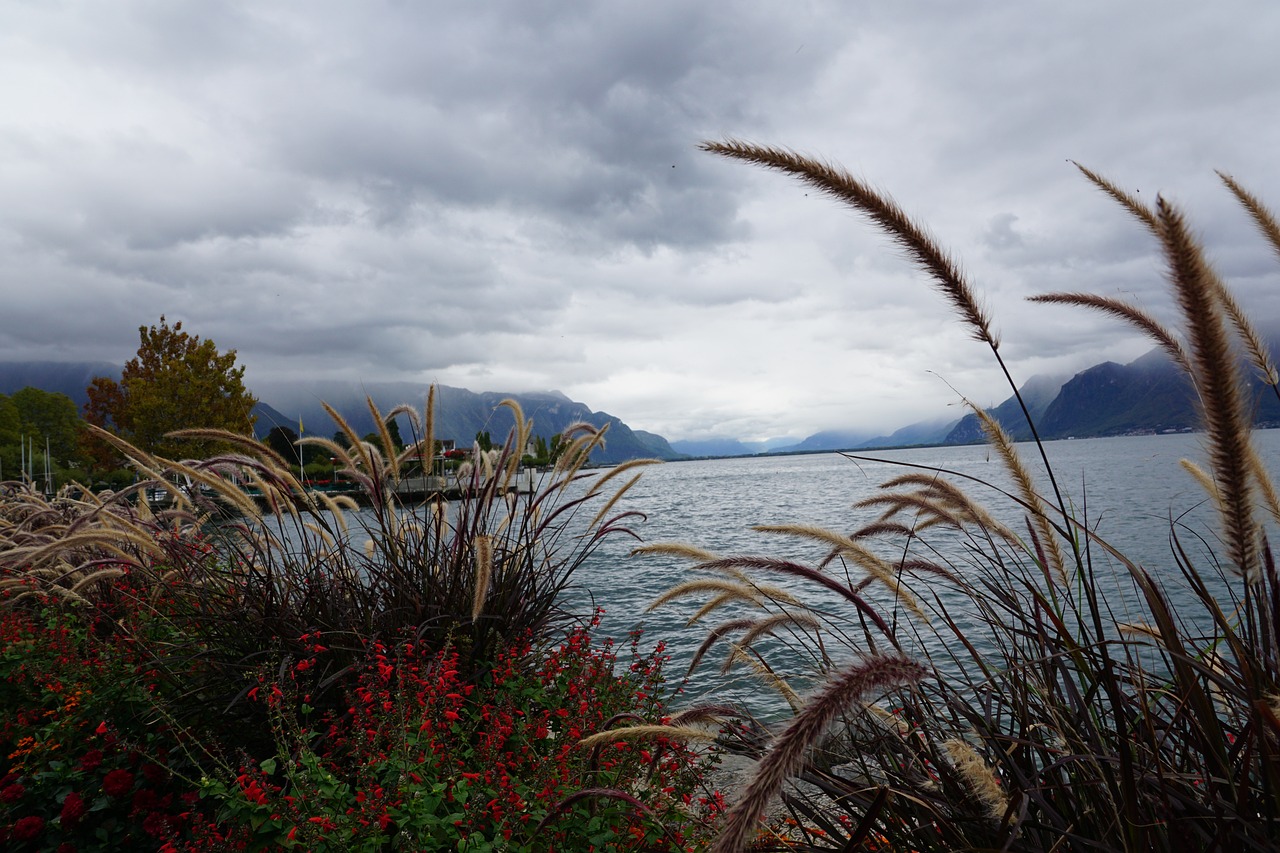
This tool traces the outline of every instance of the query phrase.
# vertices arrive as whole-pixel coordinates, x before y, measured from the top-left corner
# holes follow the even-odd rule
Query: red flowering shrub
[[[204,795],[221,801],[220,818],[254,827],[253,842],[316,850],[380,850],[395,837],[411,839],[415,849],[523,850],[701,850],[724,801],[703,785],[710,760],[669,737],[635,742],[621,737],[607,749],[585,749],[578,741],[607,727],[617,717],[658,719],[664,714],[660,650],[620,668],[610,641],[595,647],[588,630],[578,630],[557,647],[540,653],[523,643],[503,653],[479,683],[464,682],[456,653],[430,653],[408,644],[395,651],[373,644],[344,714],[317,718],[293,684],[264,681],[256,696],[273,707],[278,747],[276,756],[232,770],[207,784]],[[595,799],[578,796],[585,788],[608,793]],[[215,849],[194,843],[187,850]]]
[[[15,823],[11,832],[13,840],[29,840],[37,838],[43,831],[45,822],[43,818],[36,816],[28,816],[18,819]]]
[[[79,820],[83,817],[87,809],[85,801],[79,793],[72,791],[65,797],[59,816],[59,820],[64,827],[74,827]]]
[[[181,834],[197,795],[167,769],[173,755],[182,755],[177,737],[165,727],[148,722],[162,698],[146,683],[145,657],[122,627],[105,636],[97,636],[75,613],[55,608],[25,609],[0,606],[0,769],[7,773],[0,781],[0,840],[7,834],[6,850],[73,850],[79,853],[124,849],[153,850]],[[176,765],[190,772],[185,758]]]
[[[129,771],[122,769],[116,769],[109,772],[103,780],[102,788],[103,792],[112,797],[123,797],[132,791],[134,783],[134,777]]]

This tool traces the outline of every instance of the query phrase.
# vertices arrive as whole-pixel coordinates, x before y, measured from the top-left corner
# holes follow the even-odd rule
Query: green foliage
[[[26,452],[23,448],[24,440],[35,458],[30,467],[42,475],[44,469],[46,449],[50,457],[50,466],[55,472],[55,482],[59,484],[71,479],[70,471],[88,460],[81,451],[81,435],[83,423],[75,403],[64,394],[48,392],[27,386],[10,396],[0,395],[0,466],[8,479],[18,479],[20,463]]]
[[[216,428],[239,434],[251,434],[254,420],[252,410],[257,401],[243,385],[244,366],[236,367],[236,351],[221,353],[213,342],[183,332],[181,321],[170,327],[162,315],[159,326],[139,327],[140,345],[136,356],[126,364],[119,383],[99,376],[88,389],[87,420],[97,426],[110,429],[144,451],[169,458],[205,458],[227,447],[226,443],[210,439],[181,442],[167,436],[170,432],[193,427]]]
[[[298,434],[288,426],[275,426],[268,433],[265,440],[266,445],[282,458],[290,463],[296,463],[299,458]]]

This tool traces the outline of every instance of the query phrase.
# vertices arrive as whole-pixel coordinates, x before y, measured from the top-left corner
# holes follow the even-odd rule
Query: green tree
[[[83,424],[78,407],[72,399],[64,394],[44,391],[33,387],[26,387],[12,395],[11,401],[18,413],[21,432],[34,438],[37,451],[42,455],[47,447],[53,460],[60,466],[67,467],[80,461],[80,434]]]
[[[140,345],[136,356],[125,365],[119,384],[105,377],[95,378],[90,386],[86,417],[90,422],[112,430],[145,451],[166,457],[206,457],[224,449],[216,442],[167,439],[166,434],[184,428],[218,428],[241,434],[252,434],[254,419],[252,409],[258,400],[243,385],[244,366],[237,367],[235,350],[220,354],[214,342],[183,332],[181,321],[170,326],[162,314],[159,326],[139,327]]]
[[[9,479],[17,479],[19,464],[21,458],[20,443],[22,439],[21,420],[17,407],[8,396],[0,394],[0,480]]]
[[[299,459],[299,452],[297,444],[299,437],[297,433],[288,426],[276,426],[271,429],[266,437],[265,442],[268,446],[282,457],[288,464],[297,464]]]
[[[401,435],[398,420],[393,417],[388,419],[386,423],[391,440],[396,451],[403,450],[405,446]]]

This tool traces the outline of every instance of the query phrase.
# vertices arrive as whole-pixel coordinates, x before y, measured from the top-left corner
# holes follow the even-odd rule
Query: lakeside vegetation
[[[639,636],[621,645],[596,635],[592,615],[563,612],[558,599],[574,572],[606,537],[628,535],[628,515],[614,505],[628,485],[623,467],[595,478],[579,469],[603,434],[585,426],[568,440],[555,468],[534,494],[509,495],[528,421],[494,452],[474,451],[470,499],[400,507],[392,489],[402,469],[433,444],[431,402],[423,413],[408,411],[417,439],[398,452],[387,430],[376,446],[349,432],[347,444],[307,438],[336,457],[343,474],[362,488],[370,506],[357,516],[352,500],[311,493],[268,445],[219,430],[189,430],[176,437],[224,443],[234,450],[187,464],[159,458],[101,430],[95,435],[129,456],[148,481],[107,497],[71,490],[50,501],[36,490],[9,483],[0,502],[0,640],[0,740],[5,754],[0,788],[0,832],[8,850],[318,850],[492,850],[681,849],[702,846],[723,801],[705,783],[715,756],[685,746],[698,720],[669,717],[660,646],[646,651]],[[170,483],[179,502],[160,512],[132,499],[149,481]],[[234,470],[265,493],[273,513],[264,513],[223,476]],[[221,507],[181,481],[209,486],[242,514],[214,522]],[[675,723],[668,731],[613,730],[640,722]]]
[[[691,542],[637,544],[638,559],[688,562],[688,577],[654,604],[686,608],[691,626],[711,625],[690,669],[746,667],[792,710],[782,725],[763,726],[746,707],[685,707],[665,682],[661,638],[601,639],[591,614],[564,612],[561,593],[606,538],[640,537],[625,495],[641,475],[643,460],[593,474],[581,467],[604,433],[587,426],[564,437],[554,468],[532,495],[507,493],[532,427],[513,404],[516,428],[501,447],[472,450],[469,501],[399,506],[393,483],[435,445],[433,406],[374,413],[381,433],[366,441],[332,412],[344,440],[303,438],[364,491],[369,510],[306,490],[283,453],[228,429],[176,429],[164,442],[203,442],[213,451],[184,461],[93,427],[93,439],[130,459],[141,484],[104,496],[73,487],[52,499],[14,482],[0,496],[0,721],[0,839],[13,850],[685,850],[1272,850],[1280,843],[1280,579],[1265,531],[1280,518],[1280,498],[1250,436],[1250,392],[1237,352],[1280,399],[1280,377],[1243,309],[1212,269],[1181,211],[1161,198],[1150,208],[1093,172],[1083,175],[1150,232],[1165,259],[1178,327],[1165,326],[1143,307],[1082,293],[1045,295],[1040,301],[1099,309],[1148,334],[1190,378],[1200,408],[1207,461],[1184,464],[1218,513],[1211,530],[1170,530],[1169,565],[1160,573],[1121,554],[1095,534],[1086,511],[1063,500],[1047,457],[1038,480],[998,421],[974,406],[990,444],[1016,485],[1007,494],[947,471],[907,468],[856,508],[843,531],[797,523],[757,528],[782,542],[819,543],[824,559],[712,553]],[[957,264],[889,199],[837,167],[781,149],[731,142],[707,144],[713,153],[788,174],[866,215],[917,265],[1009,378],[993,321]],[[162,512],[133,499],[148,481],[205,485],[242,514],[222,521],[197,488]],[[1280,226],[1258,200],[1225,175],[1223,180],[1279,255]],[[730,753],[753,763],[744,784],[719,792],[717,762]],[[997,521],[990,502],[1011,501],[1026,519],[1018,530]],[[246,478],[268,498],[266,514],[227,479]],[[407,441],[397,441],[385,424],[399,414],[414,426]],[[1176,582],[1195,607],[1174,607],[1167,590]],[[792,685],[817,678],[819,688],[804,697]],[[1148,508],[1163,496],[1135,495]]]

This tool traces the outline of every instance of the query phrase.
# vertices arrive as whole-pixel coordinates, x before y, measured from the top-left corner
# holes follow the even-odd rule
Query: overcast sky
[[[166,317],[240,355],[253,391],[293,377],[437,382],[482,391],[556,390],[668,438],[804,436],[821,429],[887,429],[956,412],[959,394],[989,404],[1008,396],[989,352],[972,339],[944,302],[864,220],[784,177],[697,151],[699,140],[739,137],[837,161],[891,194],[957,256],[993,313],[1015,379],[1075,370],[1104,359],[1130,361],[1150,346],[1116,322],[1068,308],[1025,303],[1026,295],[1070,288],[1133,298],[1172,320],[1151,240],[1074,170],[1075,159],[1153,202],[1160,191],[1183,205],[1242,301],[1267,323],[1280,316],[1280,267],[1213,174],[1223,169],[1280,209],[1280,5],[1268,2],[795,2],[511,0],[504,2],[0,2],[0,360],[127,360],[138,348],[137,327]]]

